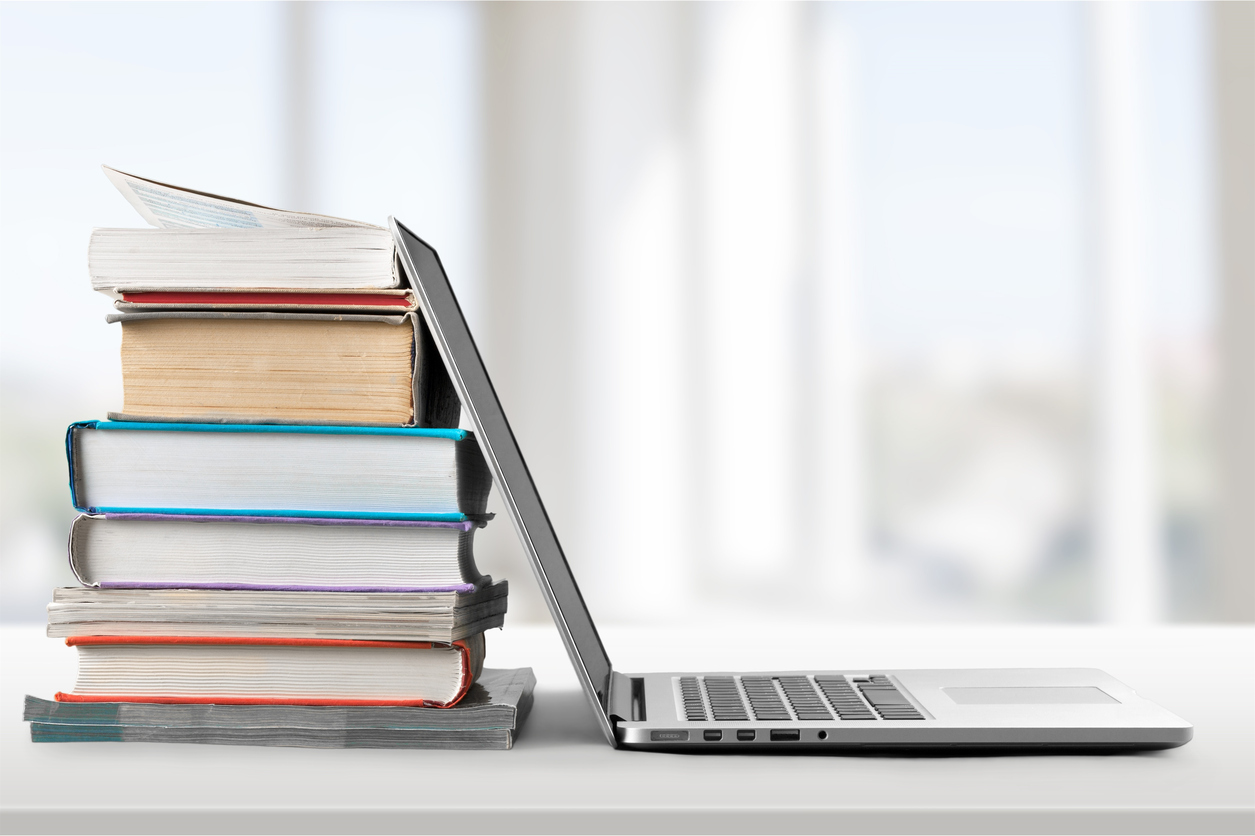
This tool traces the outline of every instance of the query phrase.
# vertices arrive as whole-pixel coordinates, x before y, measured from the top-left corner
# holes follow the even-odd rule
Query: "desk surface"
[[[75,651],[42,636],[42,627],[5,627],[2,632],[3,683],[0,692],[0,830],[7,832],[189,833],[202,832],[350,833],[361,832],[680,832],[1255,833],[1255,627],[860,626],[787,629],[788,641],[755,638],[752,629],[604,629],[603,640],[620,670],[1086,666],[1100,667],[1196,725],[1194,741],[1179,749],[1134,755],[954,757],[679,755],[614,750],[603,741],[551,627],[514,626],[488,635],[489,663],[498,667],[531,665],[539,678],[535,707],[514,750],[505,752],[318,750],[122,743],[32,744],[21,715],[23,693],[47,697],[75,680]]]

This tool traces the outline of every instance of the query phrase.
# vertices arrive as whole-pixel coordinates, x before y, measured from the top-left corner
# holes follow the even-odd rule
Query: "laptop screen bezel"
[[[583,689],[594,706],[602,731],[613,745],[616,741],[608,710],[613,669],[554,530],[436,251],[392,216],[388,220],[403,267],[415,291],[419,307],[474,430],[475,436],[508,512]]]

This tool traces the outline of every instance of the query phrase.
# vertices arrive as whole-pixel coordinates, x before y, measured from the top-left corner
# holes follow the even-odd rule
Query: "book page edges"
[[[411,360],[411,415],[409,421],[401,425],[384,423],[364,425],[359,422],[344,423],[327,420],[304,422],[316,426],[365,426],[446,429],[457,425],[460,415],[455,413],[450,421],[448,400],[453,389],[438,355],[433,361],[434,344],[416,310],[396,316],[361,314],[349,314],[254,311],[241,312],[180,310],[172,311],[107,314],[106,321],[112,323],[165,319],[216,319],[375,322],[399,327],[409,320],[412,327]],[[156,421],[170,423],[250,424],[269,425],[286,423],[282,420],[230,415],[204,416],[146,416],[123,413],[109,413],[110,420]],[[431,380],[432,375],[444,374],[444,380]]]

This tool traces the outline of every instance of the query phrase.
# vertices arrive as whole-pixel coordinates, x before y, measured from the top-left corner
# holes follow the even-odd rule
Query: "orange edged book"
[[[66,638],[66,644],[79,648],[79,676],[74,692],[54,695],[59,702],[136,703],[451,707],[461,700],[482,669],[485,653],[484,634],[480,633],[452,643],[271,638],[84,636]]]

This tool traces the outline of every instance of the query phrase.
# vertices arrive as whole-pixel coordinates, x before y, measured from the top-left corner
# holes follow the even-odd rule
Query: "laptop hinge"
[[[608,703],[608,713],[612,720],[631,721],[642,721],[646,719],[646,714],[643,678],[630,677],[617,672],[611,672],[610,693]]]

